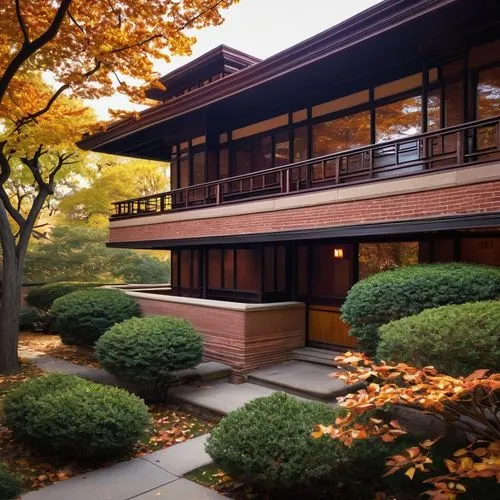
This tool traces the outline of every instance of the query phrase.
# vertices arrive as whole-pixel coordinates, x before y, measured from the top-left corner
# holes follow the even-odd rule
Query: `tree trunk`
[[[6,255],[4,251],[2,266],[2,283],[0,307],[0,374],[10,374],[20,372],[20,366],[18,358],[19,317],[21,300],[22,274],[18,259],[16,255]]]

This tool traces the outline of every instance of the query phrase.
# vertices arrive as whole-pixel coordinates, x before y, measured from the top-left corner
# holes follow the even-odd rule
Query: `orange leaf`
[[[412,480],[414,476],[416,469],[414,467],[410,467],[405,473],[405,475],[409,477]]]
[[[469,454],[468,453],[468,450],[467,450],[463,448],[458,450],[453,454],[454,457],[458,457]]]

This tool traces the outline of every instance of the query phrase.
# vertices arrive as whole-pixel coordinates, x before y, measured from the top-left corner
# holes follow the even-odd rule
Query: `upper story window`
[[[483,70],[478,72],[477,95],[477,119],[484,119],[500,115],[500,66],[495,67]]]
[[[422,100],[420,95],[416,96],[398,100],[392,103],[377,107],[375,111],[376,137],[376,142],[383,142],[408,137],[422,132]]]

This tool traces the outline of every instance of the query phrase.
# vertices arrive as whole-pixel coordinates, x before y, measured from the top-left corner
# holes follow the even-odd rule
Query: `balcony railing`
[[[365,183],[383,179],[422,174],[426,172],[472,165],[500,159],[500,116],[377,144],[349,150],[269,169],[196,185],[158,194],[113,203],[115,210],[111,218],[122,218],[163,213],[172,210],[180,210],[213,206],[251,199],[280,196],[360,183]]]

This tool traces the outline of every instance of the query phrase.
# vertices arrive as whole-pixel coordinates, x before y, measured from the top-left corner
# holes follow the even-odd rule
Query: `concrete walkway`
[[[29,493],[23,496],[21,500],[110,500],[155,499],[214,500],[227,498],[212,490],[182,478],[183,475],[195,469],[211,463],[211,459],[204,450],[204,445],[208,435],[204,435],[142,457],[84,474]]]
[[[23,496],[21,500],[118,500],[167,498],[171,499],[200,500],[214,500],[227,498],[210,489],[182,478],[187,473],[211,463],[211,459],[205,451],[204,446],[208,435],[204,435],[129,461],[120,463],[84,474],[29,493]],[[117,378],[102,369],[78,365],[67,361],[54,358],[40,353],[21,350],[20,357],[31,360],[41,369],[47,372],[57,372],[76,375],[102,384],[122,386]]]

